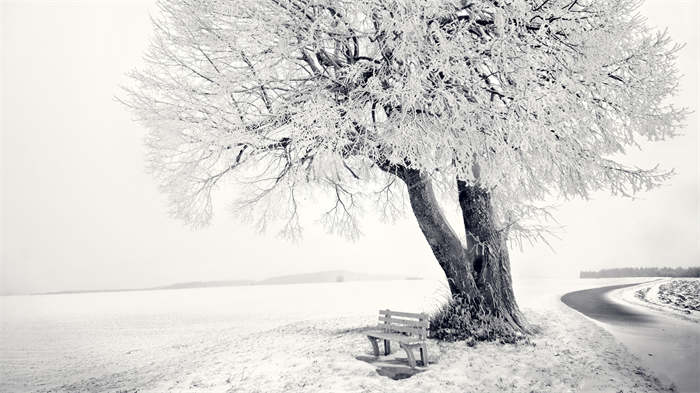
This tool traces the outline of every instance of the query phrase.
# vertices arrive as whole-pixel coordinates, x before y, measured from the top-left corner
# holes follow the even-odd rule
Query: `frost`
[[[381,212],[395,212],[400,193],[386,191],[395,178],[378,168],[384,163],[420,170],[454,199],[456,179],[490,188],[503,228],[525,229],[521,218],[547,196],[586,197],[601,189],[626,196],[655,187],[672,175],[660,169],[641,170],[613,160],[641,138],[662,140],[676,135],[686,112],[666,103],[677,88],[678,76],[674,63],[678,49],[665,32],[651,33],[636,12],[637,0],[614,0],[602,2],[538,1],[439,1],[245,0],[238,2],[160,0],[160,14],[154,19],[155,35],[146,57],[147,67],[132,74],[134,85],[126,88],[124,100],[149,131],[150,166],[171,202],[173,215],[195,224],[207,223],[212,213],[210,194],[223,179],[238,179],[246,210],[285,204],[273,218],[281,218],[288,233],[299,233],[295,190],[310,184],[327,193],[324,223],[340,226],[341,232],[358,230],[355,215],[367,201],[380,201]]]

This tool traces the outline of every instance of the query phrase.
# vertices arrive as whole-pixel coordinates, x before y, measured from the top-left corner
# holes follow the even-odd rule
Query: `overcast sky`
[[[151,34],[149,11],[154,10],[151,1],[75,1],[2,1],[2,113],[2,183],[0,293],[153,286],[181,281],[266,278],[273,275],[339,269],[367,272],[441,277],[441,272],[411,215],[393,224],[383,224],[369,213],[364,220],[364,236],[356,243],[325,234],[310,216],[303,241],[296,244],[276,238],[274,233],[260,235],[228,214],[226,203],[220,204],[211,226],[194,231],[169,217],[164,199],[145,170],[143,138],[145,131],[114,98],[126,72],[138,66]],[[551,243],[555,252],[543,245],[512,251],[512,267],[515,279],[534,276],[575,277],[580,270],[630,266],[700,266],[699,237],[700,233],[697,114],[689,116],[685,135],[671,141],[646,145],[644,152],[631,152],[629,162],[647,165],[658,163],[679,173],[667,186],[630,200],[599,194],[592,201],[563,202],[556,216],[565,228]],[[680,54],[679,63],[683,77],[677,102],[694,110],[698,108],[698,3],[694,0],[652,0],[641,9],[652,27],[668,27],[674,40],[688,44]]]

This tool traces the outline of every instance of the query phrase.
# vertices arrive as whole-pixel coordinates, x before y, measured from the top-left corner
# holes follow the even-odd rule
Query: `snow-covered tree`
[[[151,166],[178,217],[196,225],[208,222],[212,211],[211,194],[216,185],[231,178],[239,188],[239,207],[263,225],[278,218],[287,234],[299,234],[298,202],[311,192],[324,193],[323,221],[334,231],[357,234],[358,213],[367,201],[378,202],[386,214],[400,213],[405,195],[430,248],[446,275],[456,304],[443,315],[446,321],[455,315],[520,332],[528,330],[512,293],[507,241],[523,234],[523,220],[540,211],[537,202],[549,197],[588,197],[593,191],[605,189],[627,196],[656,186],[668,178],[669,172],[628,167],[619,158],[641,138],[661,140],[675,135],[686,112],[666,103],[679,83],[674,60],[679,47],[664,33],[651,32],[637,13],[639,0],[267,0],[159,0],[159,14],[154,18],[155,34],[143,69],[135,72],[125,101],[147,129]],[[449,226],[440,206],[441,196],[453,197],[461,209],[466,238]]]

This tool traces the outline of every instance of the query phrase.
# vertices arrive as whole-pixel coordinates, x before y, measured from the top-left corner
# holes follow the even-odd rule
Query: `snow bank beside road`
[[[646,307],[661,312],[698,323],[700,323],[700,279],[696,278],[662,278],[646,283],[637,286],[624,288],[610,294],[615,299],[635,305]]]

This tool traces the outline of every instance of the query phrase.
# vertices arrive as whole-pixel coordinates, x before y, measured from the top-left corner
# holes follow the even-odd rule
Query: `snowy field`
[[[626,302],[636,305],[642,306],[687,320],[700,323],[700,279],[696,278],[659,278],[651,282],[638,286],[620,291],[615,296]]]
[[[514,346],[485,342],[471,348],[462,343],[430,343],[429,350],[433,362],[428,369],[407,379],[395,380],[378,375],[375,366],[357,358],[366,358],[372,351],[363,332],[376,323],[377,309],[384,308],[417,312],[434,310],[447,291],[444,283],[430,280],[287,285],[64,295],[0,297],[0,391],[5,392],[181,392],[401,392],[424,391],[457,392],[664,392],[664,384],[639,367],[639,362],[599,326],[559,302],[561,293],[587,288],[640,281],[628,279],[572,280],[515,280],[517,297],[529,320],[542,330],[530,343]]]

